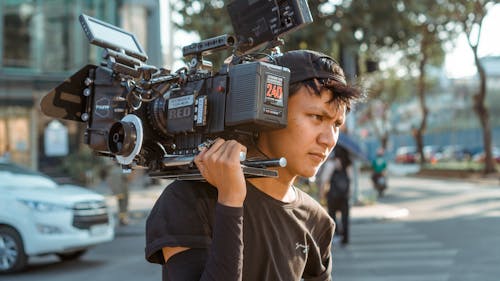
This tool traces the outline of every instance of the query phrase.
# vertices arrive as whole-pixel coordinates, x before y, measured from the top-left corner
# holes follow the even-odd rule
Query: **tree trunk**
[[[424,145],[423,136],[425,132],[426,128],[427,122],[428,109],[425,102],[425,75],[426,77],[425,69],[426,63],[428,58],[426,52],[427,45],[425,37],[421,44],[421,50],[422,58],[419,64],[419,71],[420,73],[417,87],[418,91],[419,100],[422,114],[422,118],[419,126],[417,129],[415,137],[416,139],[417,150],[420,156],[419,162],[421,166],[426,162],[425,155],[423,149]]]
[[[484,174],[490,174],[496,172],[496,164],[493,158],[492,153],[492,135],[490,121],[489,116],[489,112],[484,103],[486,96],[487,89],[486,84],[486,74],[483,66],[481,63],[477,54],[477,48],[474,48],[473,50],[475,61],[477,68],[480,80],[479,88],[478,93],[473,96],[473,106],[474,110],[477,115],[481,125],[483,132],[483,144],[485,153]]]
[[[388,132],[384,132],[384,133],[381,137],[381,146],[384,151],[387,151],[388,142],[389,136]]]

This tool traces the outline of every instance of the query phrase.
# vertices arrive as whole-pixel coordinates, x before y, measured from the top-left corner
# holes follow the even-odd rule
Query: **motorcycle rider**
[[[374,185],[374,188],[377,190],[379,197],[383,196],[383,192],[387,187],[387,178],[386,180],[387,174],[386,176],[387,163],[384,157],[384,150],[385,149],[381,148],[377,150],[377,151],[375,159],[373,159],[372,164],[373,173],[371,178]]]

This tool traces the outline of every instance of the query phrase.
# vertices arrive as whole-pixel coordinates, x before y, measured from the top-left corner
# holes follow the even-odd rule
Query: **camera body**
[[[169,178],[198,179],[199,174],[192,160],[201,147],[209,145],[215,138],[237,139],[254,137],[258,132],[283,128],[287,126],[287,105],[290,71],[286,68],[253,58],[248,52],[278,39],[277,36],[293,30],[312,21],[306,0],[281,1],[279,5],[272,0],[254,1],[255,7],[267,7],[270,12],[258,19],[247,17],[243,19],[249,24],[255,23],[258,28],[254,28],[255,34],[250,34],[251,28],[236,36],[222,35],[183,47],[184,56],[193,56],[188,68],[182,68],[174,73],[145,64],[147,56],[133,34],[112,25],[84,15],[79,16],[82,26],[91,43],[105,48],[103,64],[99,65],[86,65],[44,97],[41,104],[42,110],[45,114],[53,117],[87,123],[84,142],[99,155],[113,157],[126,169],[142,167],[148,169],[151,176]],[[252,162],[241,159],[245,174],[249,176],[277,176],[276,172],[265,168],[269,166],[286,166],[284,159],[256,161]],[[233,48],[233,59],[231,63],[224,65],[215,73],[206,64],[202,56],[217,50]],[[229,10],[232,15],[233,26],[241,26],[243,22],[234,22],[249,5],[248,1],[238,0],[229,3]],[[266,25],[270,30],[264,33]]]
[[[235,138],[243,134],[251,134],[265,130],[282,128],[286,126],[289,70],[275,65],[263,62],[251,62],[232,66],[227,73],[202,75],[198,72],[192,76],[187,75],[187,80],[184,84],[168,85],[168,88],[153,100],[132,111],[126,98],[127,92],[125,88],[109,68],[100,66],[90,69],[87,81],[94,81],[85,88],[90,90],[88,127],[85,133],[85,143],[98,153],[116,155],[118,162],[124,165],[130,165],[134,159],[137,165],[148,167],[152,170],[162,169],[163,155],[180,156],[191,156],[198,153],[198,145],[209,139],[214,139],[218,137]]]

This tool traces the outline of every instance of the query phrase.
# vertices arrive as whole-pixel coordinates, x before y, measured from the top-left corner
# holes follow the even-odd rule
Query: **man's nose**
[[[336,145],[338,138],[339,134],[339,130],[336,128],[329,128],[327,129],[322,131],[318,137],[318,142],[328,147],[328,148],[332,148]]]

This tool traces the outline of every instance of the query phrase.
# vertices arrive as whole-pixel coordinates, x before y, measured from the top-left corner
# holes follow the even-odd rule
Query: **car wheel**
[[[87,249],[83,249],[78,251],[66,253],[57,253],[56,255],[63,261],[67,261],[74,260],[79,258],[87,252]]]
[[[10,227],[0,226],[0,273],[8,273],[20,271],[25,268],[28,258],[24,251],[24,248],[22,240],[18,232]]]

